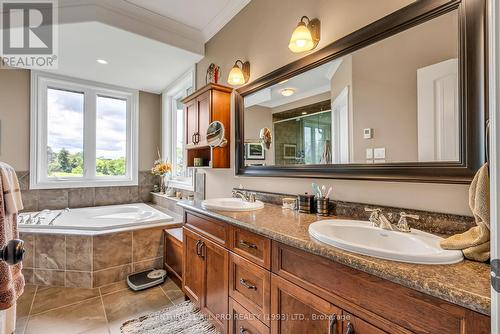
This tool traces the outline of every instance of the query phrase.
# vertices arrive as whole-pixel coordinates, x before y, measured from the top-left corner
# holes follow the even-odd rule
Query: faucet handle
[[[419,215],[411,214],[407,214],[404,212],[400,212],[400,217],[403,218],[411,218],[417,220],[419,220]]]
[[[371,208],[365,207],[365,211],[368,212],[380,212],[383,211],[379,208]]]
[[[418,220],[420,216],[411,214],[406,214],[405,212],[401,212],[400,214],[400,218],[396,227],[397,227],[398,230],[402,232],[411,232],[411,230],[408,224],[407,218],[410,218]]]

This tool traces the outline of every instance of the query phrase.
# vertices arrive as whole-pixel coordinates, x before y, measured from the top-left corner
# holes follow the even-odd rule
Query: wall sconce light
[[[288,48],[293,52],[298,53],[308,51],[314,49],[318,44],[320,40],[320,23],[319,19],[314,19],[310,20],[307,16],[303,16],[295,29],[292,34]],[[305,21],[305,20],[307,20],[307,25]]]
[[[240,61],[242,60],[237,60],[235,63],[228,76],[227,82],[231,85],[241,85],[247,83],[249,79],[250,75],[250,64],[248,61],[244,62]]]

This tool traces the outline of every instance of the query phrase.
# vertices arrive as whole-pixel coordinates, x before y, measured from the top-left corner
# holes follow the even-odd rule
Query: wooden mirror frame
[[[313,53],[280,68],[236,90],[235,95],[235,144],[236,174],[244,176],[268,177],[321,178],[442,183],[469,183],[478,169],[485,162],[485,131],[487,118],[486,33],[486,0],[420,0],[386,16],[340,39]],[[244,166],[244,97],[259,90],[270,86],[379,41],[454,10],[458,10],[459,38],[459,104],[461,113],[460,124],[460,162],[428,162],[369,164],[339,164],[276,166]]]

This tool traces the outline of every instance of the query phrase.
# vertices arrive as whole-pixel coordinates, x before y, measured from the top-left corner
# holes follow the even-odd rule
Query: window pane
[[[99,96],[98,95],[96,103],[96,172],[97,176],[122,176],[126,175],[126,146],[127,138],[126,134],[127,126],[127,101],[121,99]]]
[[[83,115],[84,101],[84,94],[81,93],[49,88],[47,91],[47,173],[49,177],[79,177],[83,176],[83,127],[84,119]]]
[[[175,175],[179,177],[185,176],[184,173],[185,168],[184,159],[184,116],[183,105],[180,101],[180,99],[178,99],[175,104],[176,106],[175,110],[176,114],[176,127],[175,150]]]

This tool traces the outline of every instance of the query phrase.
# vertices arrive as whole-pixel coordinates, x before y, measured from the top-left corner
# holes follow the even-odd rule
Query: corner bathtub
[[[37,230],[46,230],[55,232],[58,230],[70,230],[95,232],[129,228],[143,228],[149,225],[154,225],[167,223],[173,221],[172,217],[144,203],[133,203],[135,204],[115,205],[109,206],[69,209],[69,211],[61,210],[46,210],[38,212],[22,213],[19,215],[18,224],[19,231],[29,230],[33,232]],[[55,218],[52,224],[50,222]]]
[[[142,203],[129,204],[61,210],[43,210],[39,212],[21,213],[18,222],[19,237],[25,241],[26,254],[23,263],[23,273],[27,284],[88,288],[94,288],[125,280],[128,274],[149,269],[163,267],[164,242],[163,233],[164,228],[179,227],[182,223],[182,217],[169,211]],[[62,214],[49,226],[49,222],[60,213]],[[31,216],[31,222],[27,221]]]

